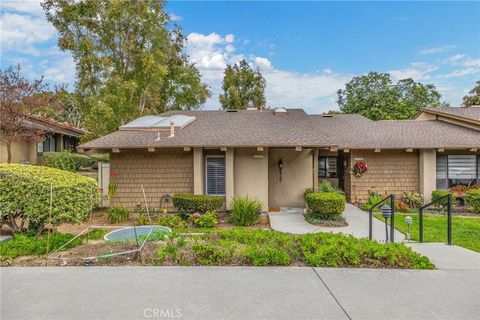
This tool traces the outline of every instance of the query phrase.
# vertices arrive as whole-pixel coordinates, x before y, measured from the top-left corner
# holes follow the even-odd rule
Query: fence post
[[[447,202],[447,223],[448,241],[448,245],[452,245],[452,219],[451,214],[452,200],[450,192],[448,195]]]
[[[394,234],[395,228],[394,229],[395,219],[395,196],[393,193],[391,196],[391,213],[390,232],[390,242],[395,242],[394,238]]]
[[[422,243],[423,241],[423,210],[422,206],[419,210],[419,242]]]
[[[372,240],[372,224],[373,214],[372,210],[369,210],[369,240]]]

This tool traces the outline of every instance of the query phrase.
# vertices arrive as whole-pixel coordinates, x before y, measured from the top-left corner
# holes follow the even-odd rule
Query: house
[[[147,199],[152,207],[159,207],[161,196],[165,194],[186,193],[217,195],[225,196],[227,205],[234,196],[255,197],[262,201],[264,210],[274,207],[304,206],[303,193],[306,187],[315,187],[324,179],[344,190],[349,202],[362,202],[367,200],[369,191],[375,190],[382,194],[401,194],[408,191],[423,193],[428,200],[432,190],[449,187],[457,183],[476,184],[479,178],[480,131],[453,122],[421,117],[411,120],[373,121],[359,115],[346,114],[330,115],[308,115],[303,110],[278,108],[265,110],[173,111],[154,116],[141,117],[123,126],[117,131],[79,146],[81,151],[92,150],[111,153],[111,175],[118,191],[111,201],[112,206],[120,204],[132,208],[143,201],[141,185],[145,187]],[[368,164],[367,172],[357,177],[352,168],[359,162]],[[469,119],[477,119],[479,108],[474,113]]]
[[[12,162],[26,162],[36,164],[42,162],[42,154],[45,152],[57,151],[58,152],[66,150],[75,151],[81,137],[85,131],[68,123],[63,123],[47,117],[39,116],[29,116],[25,121],[25,127],[30,130],[35,130],[43,133],[43,140],[39,142],[33,142],[21,141],[12,143]],[[7,149],[4,143],[0,143],[0,163],[7,162]]]

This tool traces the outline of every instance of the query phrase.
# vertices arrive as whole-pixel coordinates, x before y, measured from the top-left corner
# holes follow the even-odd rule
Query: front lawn
[[[452,216],[452,240],[453,244],[469,249],[480,252],[480,217],[456,216]],[[424,224],[424,229],[423,233],[424,237],[424,242],[447,242],[447,216],[445,215],[425,213],[423,222]],[[405,222],[405,217],[410,215],[413,219],[413,222],[411,226],[411,239],[417,241],[419,240],[419,215],[414,213],[408,214],[395,212],[395,227],[406,235],[407,231],[407,225]],[[384,222],[384,220],[380,213],[374,213],[375,217]]]

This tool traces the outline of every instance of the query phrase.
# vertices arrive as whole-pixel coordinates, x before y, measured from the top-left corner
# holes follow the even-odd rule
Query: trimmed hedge
[[[27,232],[26,225],[30,231],[38,233],[43,230],[44,225],[48,223],[50,200],[50,187],[53,186],[53,201],[51,221],[55,226],[65,222],[78,223],[87,217],[92,207],[98,207],[100,199],[98,185],[94,179],[86,177],[73,173],[48,167],[17,164],[0,164],[0,216],[2,224],[6,224],[15,232]],[[20,226],[21,221],[27,222],[24,226]]]
[[[305,196],[305,200],[310,213],[317,216],[322,219],[326,219],[327,220],[332,219],[332,220],[341,215],[345,209],[346,203],[346,199],[344,195],[337,193],[330,192],[328,193],[310,193]]]
[[[47,152],[43,153],[43,165],[50,167],[72,172],[76,172],[79,168],[84,167],[92,167],[96,162],[96,160],[88,156],[81,154],[74,153],[66,151],[61,152]]]
[[[465,199],[466,203],[472,207],[472,212],[478,214],[480,213],[480,189],[478,189],[472,188],[465,192]]]
[[[176,208],[180,211],[187,212],[197,212],[204,213],[208,211],[214,211],[222,207],[224,203],[224,198],[219,196],[200,195],[186,194],[175,194],[173,197],[173,203]]]

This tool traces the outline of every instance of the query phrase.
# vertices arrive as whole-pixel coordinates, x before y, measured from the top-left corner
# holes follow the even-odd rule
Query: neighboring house
[[[25,126],[30,129],[44,132],[43,140],[39,142],[29,142],[21,141],[12,143],[12,162],[20,162],[36,164],[42,162],[42,155],[44,152],[57,151],[57,152],[66,150],[75,151],[78,145],[80,137],[84,134],[84,130],[78,128],[68,123],[62,123],[46,117],[38,116],[30,116],[25,122]],[[6,146],[2,143],[0,143],[0,163],[7,162],[7,151]]]
[[[479,178],[480,131],[438,120],[373,121],[359,115],[342,114],[334,115],[308,115],[302,109],[226,111],[174,111],[155,116],[142,117],[123,126],[118,131],[81,145],[78,150],[93,150],[111,153],[111,175],[118,191],[111,201],[112,206],[120,204],[132,208],[143,202],[142,184],[150,205],[158,208],[162,194],[189,193],[226,196],[227,205],[234,196],[247,196],[261,200],[265,210],[272,207],[304,207],[303,193],[305,188],[317,186],[324,179],[343,189],[351,202],[367,201],[369,191],[374,190],[383,194],[395,193],[400,196],[405,191],[420,192],[429,198],[432,190],[446,187],[458,182],[476,184]],[[368,171],[360,177],[354,177],[351,167],[361,161],[368,163]]]

